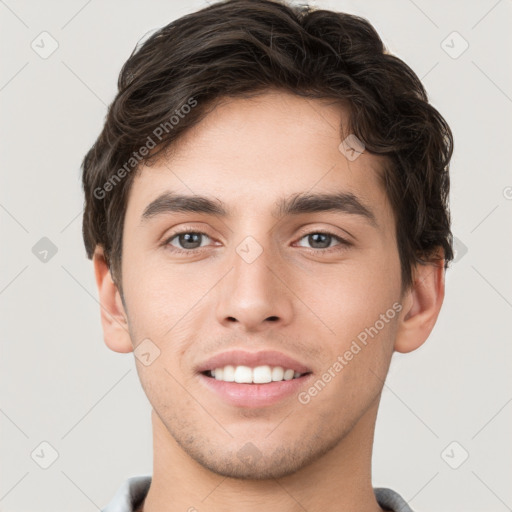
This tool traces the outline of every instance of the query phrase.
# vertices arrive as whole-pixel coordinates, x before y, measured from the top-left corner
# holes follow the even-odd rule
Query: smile
[[[313,371],[306,363],[302,362],[291,356],[275,350],[262,350],[255,352],[250,352],[246,350],[236,349],[220,353],[198,364],[195,368],[201,384],[212,399],[237,408],[259,408],[274,405],[299,393],[313,377]]]
[[[225,365],[227,366],[217,368],[203,372],[204,375],[226,382],[232,382],[248,384],[262,384],[274,382],[285,381],[296,379],[307,373],[301,373],[288,368],[284,368],[280,366],[276,366],[272,367],[268,365],[259,366],[252,368],[248,366],[240,365],[236,366],[232,365]]]

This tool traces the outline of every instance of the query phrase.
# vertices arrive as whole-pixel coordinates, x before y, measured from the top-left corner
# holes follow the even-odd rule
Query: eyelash
[[[166,239],[163,244],[167,249],[176,254],[185,254],[188,256],[192,256],[203,251],[206,247],[201,247],[193,249],[181,249],[170,245],[170,242],[181,234],[192,233],[206,236],[206,237],[211,238],[205,233],[193,228],[186,228],[176,232]],[[299,239],[300,240],[312,234],[322,234],[327,235],[338,241],[343,248],[347,248],[353,245],[351,242],[328,231],[320,229],[303,234]],[[331,253],[333,249],[340,246],[338,246],[320,249],[301,247],[309,252],[313,252],[317,254],[326,253]]]

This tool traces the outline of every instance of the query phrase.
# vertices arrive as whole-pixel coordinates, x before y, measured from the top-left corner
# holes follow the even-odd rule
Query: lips
[[[278,404],[298,393],[313,377],[311,369],[305,364],[281,352],[270,350],[263,350],[256,352],[250,352],[243,350],[232,350],[215,355],[195,367],[200,383],[208,393],[212,393],[212,399],[220,399],[222,403],[238,408],[263,408]],[[235,371],[234,378],[236,382],[219,375],[212,375],[212,371],[226,373],[228,367]],[[283,372],[283,379],[274,381],[274,371]],[[262,371],[267,373],[266,378],[256,377],[254,372],[258,373]],[[237,374],[241,368],[246,378],[238,379]],[[272,381],[267,377],[272,368]],[[284,373],[288,375],[288,380],[284,377]],[[250,373],[252,377],[248,378]]]
[[[222,368],[228,365],[237,366],[246,366],[252,368],[263,366],[267,366],[274,367],[278,366],[289,369],[301,374],[311,373],[312,370],[307,366],[291,357],[277,351],[267,350],[255,352],[251,352],[240,350],[232,350],[215,355],[197,366],[196,371],[200,373],[214,370],[217,368]]]

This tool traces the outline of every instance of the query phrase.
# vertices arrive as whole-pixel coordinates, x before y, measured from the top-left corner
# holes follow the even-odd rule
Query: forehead
[[[166,190],[188,195],[216,196],[224,204],[230,215],[244,215],[259,209],[275,214],[278,199],[301,193],[330,193],[334,191],[351,194],[367,204],[373,204],[385,208],[386,199],[379,176],[385,162],[383,158],[364,151],[355,158],[340,149],[340,143],[349,136],[348,113],[341,105],[325,100],[313,100],[282,92],[269,92],[256,97],[222,99],[212,111],[198,124],[187,131],[170,149],[167,156],[149,167],[143,166],[135,177],[131,187],[128,210],[137,210],[139,217],[150,202]]]

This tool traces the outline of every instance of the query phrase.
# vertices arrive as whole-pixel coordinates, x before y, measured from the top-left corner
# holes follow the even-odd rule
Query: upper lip
[[[280,366],[286,369],[292,369],[300,374],[312,372],[307,366],[292,358],[280,352],[272,350],[265,350],[256,352],[252,352],[241,350],[232,350],[217,354],[200,364],[196,367],[197,372],[202,372],[219,368],[229,365],[237,366],[242,365],[252,367],[267,365],[273,367]]]

